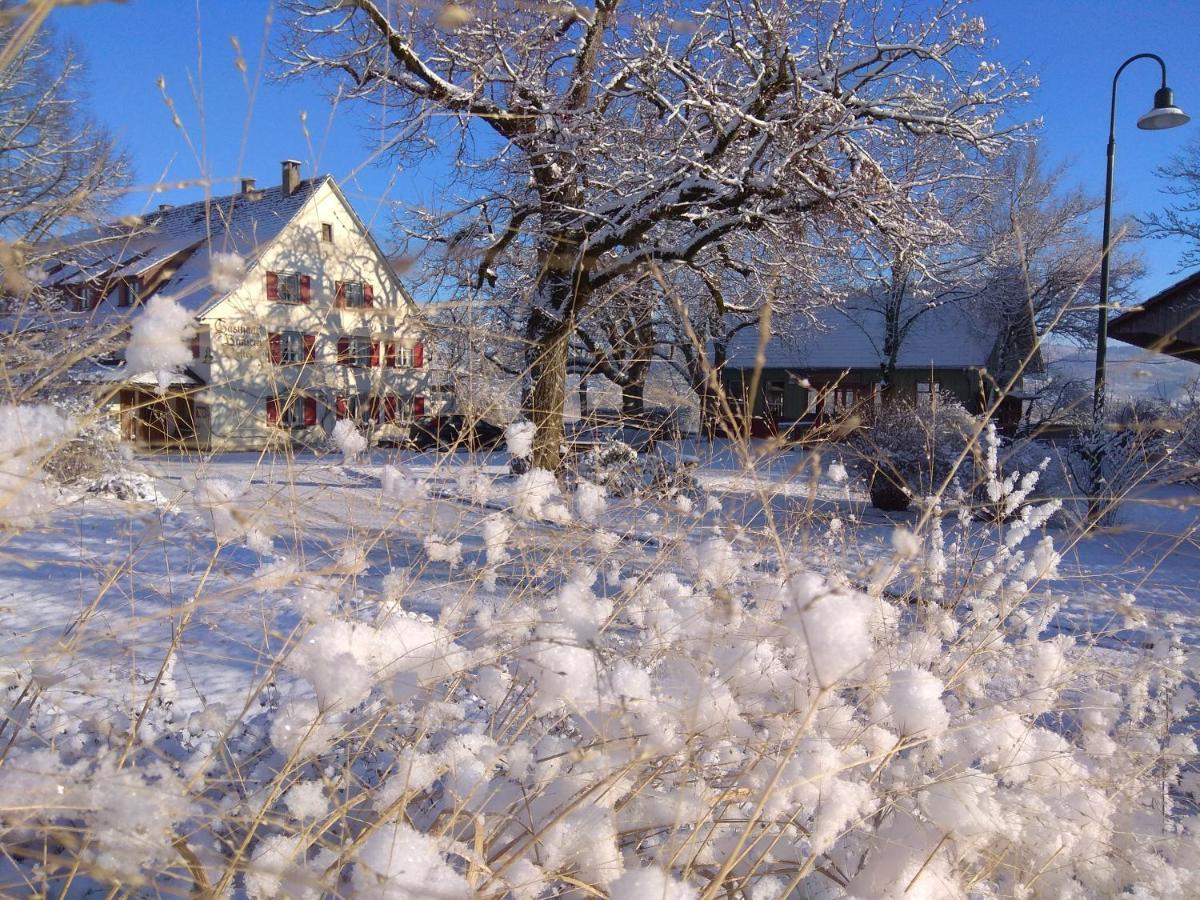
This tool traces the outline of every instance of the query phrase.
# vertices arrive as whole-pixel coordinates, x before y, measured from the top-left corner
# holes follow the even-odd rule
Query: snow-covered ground
[[[701,491],[639,500],[605,496],[587,484],[565,493],[548,473],[508,474],[508,458],[383,452],[132,459],[154,482],[147,501],[64,495],[38,526],[7,529],[0,552],[0,631],[7,718],[0,721],[0,893],[59,892],[92,897],[145,878],[162,890],[260,897],[359,893],[388,884],[410,898],[436,880],[440,897],[548,898],[578,884],[622,898],[693,897],[748,845],[760,856],[747,897],[824,896],[832,883],[855,895],[951,897],[1003,848],[1017,877],[1039,880],[1037,896],[1107,895],[1126,885],[1153,885],[1145,895],[1194,896],[1200,875],[1179,867],[1194,856],[1190,829],[1166,839],[1167,807],[1196,795],[1194,667],[1176,637],[1197,645],[1200,505],[1190,488],[1150,488],[1126,504],[1121,524],[1081,538],[1067,527],[1026,519],[995,526],[952,514],[919,524],[917,511],[890,517],[872,509],[836,461],[795,450],[750,457],[727,445],[694,445]],[[1016,893],[1007,871],[994,875],[995,897]],[[59,864],[30,862],[47,846]],[[73,846],[63,828],[87,836]]]
[[[333,580],[344,591],[375,597],[402,592],[406,609],[436,617],[451,614],[466,592],[478,591],[486,557],[483,521],[513,503],[507,457],[376,452],[346,465],[339,456],[230,454],[196,460],[152,455],[131,464],[153,475],[161,497],[159,504],[86,497],[65,501],[41,527],[7,535],[0,559],[0,644],[8,666],[58,672],[63,665],[82,670],[95,693],[114,697],[143,689],[173,639],[180,644],[173,672],[177,704],[186,710],[217,699],[234,704],[258,693],[262,677],[274,677],[275,659],[300,622],[294,590],[308,574]],[[914,526],[918,513],[885,514],[871,508],[859,490],[829,477],[828,466],[800,449],[775,454],[747,469],[729,448],[688,447],[703,459],[698,479],[715,503],[685,512],[672,504],[610,500],[599,521],[604,530],[641,550],[633,557],[650,567],[662,546],[694,546],[717,532],[750,549],[770,533],[781,537],[794,558],[819,571],[836,565],[853,580],[864,581],[894,554],[894,530]],[[1058,577],[1045,584],[1069,599],[1055,618],[1060,630],[1114,633],[1141,619],[1152,625],[1173,622],[1191,641],[1200,641],[1200,495],[1188,487],[1155,487],[1127,500],[1117,525],[1083,537],[1048,527],[1063,558]],[[569,525],[542,522],[525,526],[513,539],[524,566],[576,544],[579,557],[603,561],[592,540]],[[426,488],[412,498],[384,493],[386,466]],[[453,569],[438,553],[438,542],[463,545]],[[983,542],[987,529],[975,522],[971,531]]]

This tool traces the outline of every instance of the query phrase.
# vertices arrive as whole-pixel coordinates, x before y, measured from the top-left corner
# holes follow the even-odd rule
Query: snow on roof
[[[219,297],[210,287],[210,253],[236,253],[249,263],[291,221],[309,199],[331,176],[327,175],[301,181],[293,193],[285,196],[282,185],[255,190],[251,195],[237,193],[153,211],[133,221],[121,220],[67,235],[62,241],[65,248],[57,254],[61,266],[48,272],[44,282],[48,286],[64,285],[94,279],[132,277],[191,250],[190,255],[158,292],[176,297],[184,306],[197,311]]]
[[[852,303],[845,307],[827,307],[816,311],[815,322],[800,318],[782,322],[765,347],[765,368],[812,369],[879,369],[883,358],[884,317],[877,311],[854,307]],[[924,311],[915,321],[901,345],[897,363],[900,369],[954,368],[979,368],[987,366],[997,336],[986,327],[986,320],[967,304],[949,304]],[[738,332],[729,343],[726,368],[754,368],[759,338],[758,327],[751,326]]]

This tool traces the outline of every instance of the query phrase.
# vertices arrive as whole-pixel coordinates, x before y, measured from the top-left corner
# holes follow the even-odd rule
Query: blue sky
[[[192,181],[211,173],[214,193],[234,191],[239,175],[255,176],[261,185],[278,183],[280,159],[302,159],[305,173],[328,172],[336,176],[369,225],[386,241],[391,216],[406,205],[438,205],[449,178],[444,162],[434,160],[408,171],[364,164],[380,141],[361,109],[330,105],[325,86],[310,82],[277,83],[266,74],[274,65],[266,41],[270,0],[135,0],[122,4],[99,4],[56,10],[51,23],[83,50],[90,63],[94,112],[130,149],[139,185]],[[1044,120],[1044,141],[1051,159],[1069,165],[1069,180],[1097,193],[1102,192],[1111,77],[1117,66],[1134,52],[1156,52],[1165,58],[1177,101],[1199,120],[1172,132],[1140,132],[1133,123],[1150,105],[1159,75],[1153,61],[1136,62],[1122,77],[1118,101],[1116,213],[1134,214],[1159,208],[1165,201],[1152,170],[1200,134],[1200,72],[1194,43],[1200,30],[1200,1],[1175,0],[980,0],[975,7],[999,43],[997,57],[1012,65],[1027,60],[1042,82],[1026,113]],[[1144,246],[1149,269],[1142,288],[1152,293],[1177,279],[1178,244],[1155,241]],[[194,186],[151,195],[143,190],[130,193],[124,211],[135,211],[162,202],[182,202],[202,195]],[[162,75],[182,127],[176,127],[157,83]],[[238,69],[232,37],[239,42],[246,65],[245,76]]]

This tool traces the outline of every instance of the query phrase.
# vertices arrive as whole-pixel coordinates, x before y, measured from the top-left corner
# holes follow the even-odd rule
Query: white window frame
[[[276,272],[276,294],[277,302],[291,305],[301,303],[301,274],[297,272]]]
[[[297,395],[292,397],[289,402],[285,402],[285,398],[278,398],[277,403],[279,411],[278,424],[283,428],[293,429],[305,427],[305,398]]]
[[[395,348],[395,354],[396,366],[400,368],[411,368],[413,365],[413,348],[407,347],[397,344]]]
[[[303,363],[305,358],[305,334],[294,331],[284,331],[279,333],[279,365],[297,365]]]
[[[366,297],[365,286],[364,282],[348,281],[342,282],[343,292],[343,303],[346,308],[365,308],[366,304]],[[353,296],[352,289],[357,290],[357,302],[354,301]]]
[[[359,368],[370,368],[372,357],[372,341],[370,335],[348,335],[347,365]]]

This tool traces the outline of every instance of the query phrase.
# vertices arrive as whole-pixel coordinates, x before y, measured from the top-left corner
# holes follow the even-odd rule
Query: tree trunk
[[[644,413],[644,396],[646,377],[646,370],[639,367],[621,387],[622,407],[622,416],[627,419],[642,420]]]
[[[566,376],[570,330],[568,326],[550,321],[548,317],[535,310],[528,327],[530,387],[526,403],[526,414],[536,428],[533,445],[532,466],[554,472],[560,464],[566,394]]]

